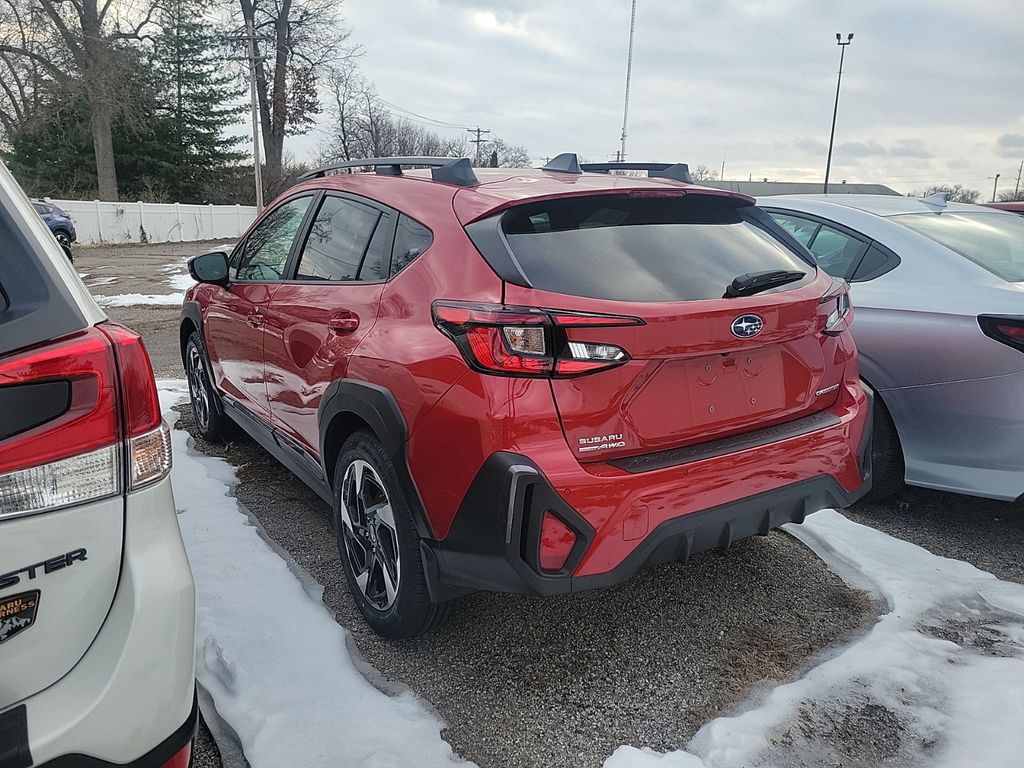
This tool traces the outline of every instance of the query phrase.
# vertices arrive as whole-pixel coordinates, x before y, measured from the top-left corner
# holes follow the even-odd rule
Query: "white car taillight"
[[[120,493],[119,447],[115,445],[42,465],[0,475],[0,520],[105,498]]]

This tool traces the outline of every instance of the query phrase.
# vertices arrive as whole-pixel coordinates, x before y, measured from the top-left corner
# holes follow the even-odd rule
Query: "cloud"
[[[997,140],[997,153],[1004,157],[1024,155],[1024,134],[1011,134],[1007,133],[1000,136]]]
[[[868,157],[888,154],[888,150],[883,146],[874,141],[869,140],[865,142],[846,142],[838,145],[835,150],[837,154],[841,154],[847,157],[856,158]]]
[[[889,150],[889,154],[895,157],[903,157],[921,159],[928,159],[934,156],[925,142],[919,139],[899,139]]]

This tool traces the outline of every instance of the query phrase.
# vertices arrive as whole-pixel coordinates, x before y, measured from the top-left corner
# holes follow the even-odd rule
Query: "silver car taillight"
[[[820,300],[820,304],[825,306],[828,310],[823,330],[826,335],[837,335],[848,329],[849,325],[851,307],[849,295],[849,284],[844,280],[833,278],[832,287]]]
[[[21,516],[100,499],[118,494],[121,489],[119,467],[119,445],[113,445],[80,455],[0,475],[0,519]]]

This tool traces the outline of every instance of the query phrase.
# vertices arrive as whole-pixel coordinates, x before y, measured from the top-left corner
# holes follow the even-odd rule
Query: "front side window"
[[[922,234],[943,245],[1005,280],[1012,282],[1024,281],[1024,218],[997,212],[945,212],[943,213],[907,214],[892,216],[890,220]]]
[[[338,197],[328,196],[324,200],[311,227],[299,262],[296,280],[346,281],[379,279],[377,275],[370,275],[374,270],[370,264],[364,268],[365,276],[360,276],[360,269],[381,216],[377,209]]]
[[[806,247],[808,247],[819,226],[817,222],[790,215],[771,213],[776,222],[794,237],[799,242]]]
[[[268,213],[249,235],[237,254],[236,279],[246,281],[274,281],[282,279],[288,257],[301,224],[312,200],[312,196],[304,196],[287,201]]]

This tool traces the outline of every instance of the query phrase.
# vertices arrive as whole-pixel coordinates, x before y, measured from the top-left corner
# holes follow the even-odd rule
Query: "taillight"
[[[838,335],[848,329],[851,319],[851,307],[849,295],[849,285],[845,280],[833,278],[831,288],[820,300],[820,304],[826,312],[822,332],[827,335]]]
[[[546,377],[566,377],[582,375],[615,367],[629,360],[628,354],[617,345],[569,340],[564,329],[575,328],[643,325],[639,318],[511,306],[438,301],[432,306],[435,325],[453,340],[468,364],[477,371],[508,376]]]
[[[575,545],[577,537],[575,532],[560,519],[550,511],[544,511],[542,521],[538,557],[538,562],[542,571],[557,572],[564,567]]]
[[[119,326],[104,323],[59,341],[0,361],[0,387],[45,387],[46,383],[62,385],[68,403],[41,421],[11,431],[0,426],[0,518],[27,515],[112,496],[164,477],[170,469],[170,439],[166,425],[162,422],[152,370],[140,337]]]
[[[982,315],[978,317],[980,327],[985,335],[1020,351],[1024,351],[1024,317],[1006,316]]]
[[[190,740],[185,746],[161,766],[161,768],[189,768],[192,749],[192,743]]]

